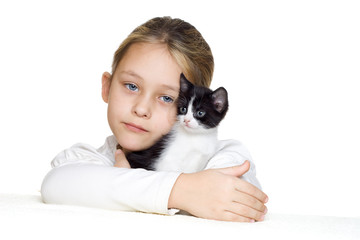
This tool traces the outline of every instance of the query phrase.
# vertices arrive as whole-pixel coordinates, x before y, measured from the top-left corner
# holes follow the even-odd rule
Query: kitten
[[[165,135],[151,147],[145,150],[132,152],[126,156],[132,168],[144,168],[148,170],[165,171],[174,171],[187,173],[196,172],[204,169],[211,157],[215,154],[217,142],[217,126],[224,117],[228,109],[228,98],[226,89],[221,87],[214,91],[204,87],[195,86],[187,80],[183,74],[181,74],[180,81],[180,90],[177,102],[178,113],[177,120],[172,129],[169,133]]]

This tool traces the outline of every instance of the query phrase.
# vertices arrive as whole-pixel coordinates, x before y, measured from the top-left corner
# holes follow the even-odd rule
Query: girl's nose
[[[142,98],[135,105],[133,109],[133,113],[137,116],[139,117],[148,119],[151,118],[151,103],[148,99]]]

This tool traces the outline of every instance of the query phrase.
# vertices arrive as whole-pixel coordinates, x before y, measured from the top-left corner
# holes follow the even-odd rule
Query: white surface
[[[57,153],[77,142],[86,142],[98,148],[110,133],[106,118],[106,105],[102,102],[100,93],[102,72],[110,70],[113,54],[120,43],[135,27],[153,17],[168,15],[182,18],[196,26],[211,46],[215,57],[215,72],[213,88],[222,85],[229,90],[230,110],[220,131],[222,137],[241,140],[249,149],[257,166],[259,180],[270,199],[268,206],[272,212],[293,214],[328,215],[360,217],[360,194],[358,190],[360,162],[360,93],[359,83],[360,77],[360,2],[356,0],[315,0],[293,1],[282,0],[266,1],[200,1],[188,0],[174,1],[84,1],[15,0],[11,1],[0,1],[0,107],[1,111],[0,126],[1,159],[0,164],[0,192],[30,193],[40,189],[41,181],[50,168],[50,162]]]
[[[0,194],[0,213],[1,235],[9,239],[27,239],[31,238],[42,239],[138,239],[153,237],[160,239],[252,239],[315,239],[358,240],[360,236],[360,219],[316,216],[274,214],[269,213],[264,222],[250,223],[241,223],[225,222],[201,219],[190,216],[179,215],[167,216],[134,212],[124,212],[63,205],[50,205],[42,203],[39,194],[29,195]]]

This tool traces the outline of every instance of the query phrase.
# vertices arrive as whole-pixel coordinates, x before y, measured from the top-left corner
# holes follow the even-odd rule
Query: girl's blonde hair
[[[151,43],[162,43],[166,44],[170,53],[174,58],[182,69],[185,76],[196,85],[199,85],[209,87],[212,79],[214,68],[214,59],[210,47],[197,29],[190,24],[180,19],[173,19],[170,17],[158,17],[150,20],[136,28],[121,44],[115,53],[112,66],[112,74],[114,74],[119,63],[131,44],[140,42]]]

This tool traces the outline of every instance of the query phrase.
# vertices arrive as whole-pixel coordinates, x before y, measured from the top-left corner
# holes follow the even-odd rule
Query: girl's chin
[[[121,142],[123,141],[118,141],[119,144],[122,148],[125,153],[128,152],[140,151],[146,149],[150,147],[151,146],[147,146],[142,143],[134,142],[127,141]]]

